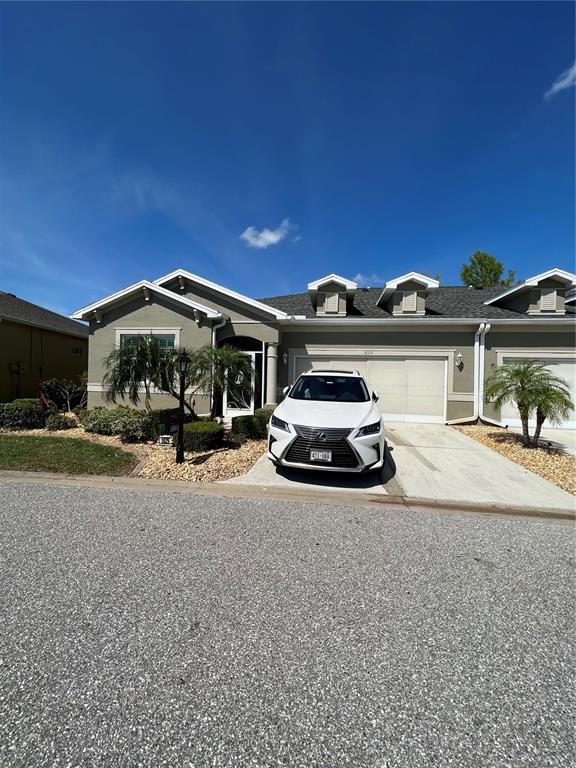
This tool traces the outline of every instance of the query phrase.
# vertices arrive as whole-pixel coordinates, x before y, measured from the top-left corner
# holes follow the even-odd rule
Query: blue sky
[[[306,282],[330,272],[363,277],[372,285],[411,270],[441,274],[442,284],[459,283],[459,266],[476,249],[488,250],[523,277],[554,266],[574,269],[574,5],[562,2],[434,3],[271,3],[145,3],[3,3],[0,12],[0,287],[65,314],[144,277],[153,279],[180,266],[255,297],[305,290]]]

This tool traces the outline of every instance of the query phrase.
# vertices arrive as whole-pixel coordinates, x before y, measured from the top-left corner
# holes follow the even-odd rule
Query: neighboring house
[[[7,402],[19,397],[33,397],[37,392],[40,381],[49,378],[73,378],[87,371],[88,345],[88,326],[19,298],[13,294],[0,291],[0,402]]]
[[[379,404],[387,420],[441,423],[483,417],[517,425],[518,415],[511,406],[501,412],[483,405],[484,382],[495,367],[517,359],[538,359],[576,386],[576,353],[574,348],[576,275],[554,268],[506,290],[501,287],[477,289],[460,286],[441,286],[435,279],[413,272],[391,279],[379,288],[359,288],[356,283],[333,274],[309,283],[306,292],[256,300],[180,269],[151,282],[143,280],[76,312],[73,317],[90,322],[89,365],[89,407],[102,404],[103,357],[135,334],[155,334],[166,346],[234,345],[253,357],[255,370],[255,396],[244,404],[229,398],[223,404],[225,417],[279,402],[283,388],[308,368],[357,369],[380,396]],[[197,412],[209,412],[209,396],[196,396]],[[167,395],[155,394],[154,406],[174,405],[174,401]],[[576,427],[575,415],[564,426]]]

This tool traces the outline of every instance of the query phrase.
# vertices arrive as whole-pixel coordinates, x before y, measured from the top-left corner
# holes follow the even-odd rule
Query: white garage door
[[[441,423],[445,422],[446,394],[446,359],[431,358],[335,357],[320,357],[296,356],[294,368],[295,378],[307,369],[356,370],[364,376],[370,388],[376,391],[380,395],[379,404],[385,418],[392,421],[403,421]]]
[[[544,363],[547,369],[557,376],[567,381],[570,389],[573,401],[576,401],[576,360],[557,360],[543,359],[537,361]],[[518,412],[515,406],[508,402],[501,410],[501,421],[509,426],[521,426]],[[565,429],[576,429],[576,411],[573,411],[569,419],[559,426]],[[518,362],[519,358],[505,358],[503,360],[504,364],[512,362]],[[555,426],[546,421],[543,428]],[[533,421],[530,426],[534,426]]]

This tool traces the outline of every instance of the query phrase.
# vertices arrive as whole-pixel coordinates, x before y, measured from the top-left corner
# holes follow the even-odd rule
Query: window
[[[175,334],[158,334],[153,332],[151,333],[131,333],[133,334],[124,333],[120,334],[120,348],[127,348],[136,344],[137,339],[144,335],[151,335],[157,340],[161,349],[173,349],[175,346]]]
[[[324,309],[325,313],[338,313],[339,309],[339,293],[325,293]]]
[[[337,402],[367,402],[370,398],[367,388],[362,378],[348,376],[314,375],[303,375],[298,380],[288,395],[291,399],[303,400]]]
[[[404,312],[417,312],[417,291],[404,291],[403,294],[403,303],[402,308]]]
[[[73,347],[71,351],[73,357],[82,357],[82,347]]]
[[[541,311],[556,311],[557,306],[556,297],[556,289],[541,289],[541,296],[540,307]]]

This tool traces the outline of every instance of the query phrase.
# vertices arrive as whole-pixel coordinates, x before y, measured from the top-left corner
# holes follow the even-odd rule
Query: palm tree
[[[178,400],[179,396],[177,383],[179,375],[176,363],[179,355],[185,353],[192,357],[193,354],[182,348],[162,348],[155,336],[139,336],[130,343],[112,351],[103,361],[106,371],[102,381],[106,400],[115,403],[118,398],[129,400],[135,406],[139,404],[142,386],[144,390],[144,401],[146,409],[150,409],[151,388],[153,387],[169,394]],[[185,400],[185,407],[195,416],[192,397],[189,401]],[[192,385],[193,371],[191,366],[185,384],[187,388]]]
[[[536,402],[536,424],[533,439],[533,443],[534,447],[538,447],[541,430],[546,419],[553,424],[558,424],[568,418],[574,406],[570,393],[567,382],[559,377],[554,376],[548,388],[542,391]]]
[[[211,418],[216,417],[222,393],[233,388],[237,391],[252,392],[252,362],[249,356],[230,346],[215,348],[208,345],[193,351],[182,348],[163,349],[154,336],[139,336],[129,344],[111,352],[103,361],[106,371],[102,381],[106,400],[115,403],[118,398],[129,400],[133,405],[138,405],[143,387],[145,407],[149,410],[152,387],[179,399],[179,373],[177,363],[179,355],[186,354],[191,359],[184,386],[193,392],[183,404],[190,413],[195,416],[193,394],[199,391],[212,392]]]
[[[253,375],[252,361],[248,355],[228,344],[218,348],[207,346],[201,348],[195,352],[192,364],[194,381],[200,391],[211,391],[212,395],[211,418],[217,416],[218,408],[224,391],[247,392],[252,393],[253,389],[252,379]]]
[[[525,447],[537,446],[541,428],[545,419],[549,418],[556,423],[566,416],[573,406],[566,382],[553,374],[541,363],[534,361],[522,361],[499,367],[486,382],[485,391],[485,400],[499,407],[509,402],[514,403],[519,411],[522,427],[522,436]],[[536,432],[532,441],[529,432],[529,417],[535,410],[537,414],[537,423]],[[540,408],[540,426],[538,429],[538,408]]]

